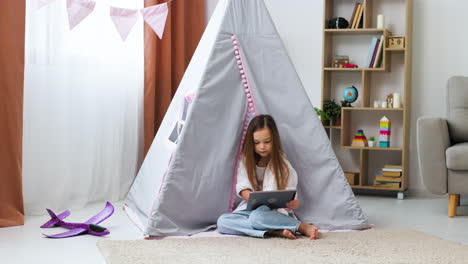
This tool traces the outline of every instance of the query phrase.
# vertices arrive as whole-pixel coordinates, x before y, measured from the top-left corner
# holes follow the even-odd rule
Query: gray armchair
[[[460,194],[468,194],[468,77],[461,77],[457,76],[449,79],[447,93],[447,119],[422,117],[417,120],[417,148],[420,172],[423,178],[423,182],[429,191],[436,194],[449,194],[448,216],[452,217],[456,216],[456,209],[460,202]]]

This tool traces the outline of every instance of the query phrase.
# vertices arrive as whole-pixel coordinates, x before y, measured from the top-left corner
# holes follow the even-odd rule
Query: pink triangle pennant
[[[148,23],[149,26],[153,29],[160,39],[162,39],[167,18],[168,14],[168,8],[167,3],[157,5],[148,7],[140,10],[144,20]]]
[[[92,13],[96,4],[96,2],[91,0],[67,0],[67,6],[69,21],[69,26],[70,30],[71,30],[90,14]]]
[[[110,16],[123,41],[125,41],[128,35],[133,27],[137,21],[138,17],[138,10],[132,9],[120,8],[110,6]]]
[[[55,1],[56,0],[38,0],[37,7],[37,9],[39,9]]]

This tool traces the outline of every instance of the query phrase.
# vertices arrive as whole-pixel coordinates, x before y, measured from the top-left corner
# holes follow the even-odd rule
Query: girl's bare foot
[[[309,238],[309,239],[314,240],[318,238],[318,226],[314,224],[311,224],[301,223],[298,231]]]
[[[286,238],[291,239],[296,239],[296,237],[290,230],[286,229],[282,230],[275,230],[268,233],[274,236],[277,236]]]

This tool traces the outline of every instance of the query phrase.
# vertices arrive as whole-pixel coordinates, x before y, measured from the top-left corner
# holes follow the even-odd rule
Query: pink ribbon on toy
[[[67,6],[69,21],[69,27],[71,31],[75,26],[76,26],[85,18],[90,14],[92,13],[95,7],[96,3],[95,1],[89,0],[67,0]]]
[[[168,14],[168,7],[167,3],[157,5],[148,7],[140,10],[141,14],[142,14],[143,18],[154,31],[158,36],[161,40],[162,39]]]
[[[123,41],[125,41],[131,30],[134,26],[138,19],[138,10],[132,9],[120,8],[110,6],[110,15],[113,22]]]
[[[38,0],[37,9],[39,9],[45,6],[46,6],[51,3],[55,1],[56,0]]]

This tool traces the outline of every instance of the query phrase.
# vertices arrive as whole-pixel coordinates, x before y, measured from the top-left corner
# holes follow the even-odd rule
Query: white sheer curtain
[[[134,9],[143,7],[143,1],[131,0],[121,0],[97,1],[95,11],[70,32],[68,28],[68,18],[65,0],[57,0],[46,7],[36,11],[37,0],[27,0],[25,87],[24,103],[23,170],[23,183],[26,214],[43,214],[46,207],[58,209],[83,207],[88,202],[109,200],[114,201],[123,198],[128,190],[136,174],[142,157],[142,129],[144,72],[143,51],[143,20],[140,18],[125,42],[122,42],[109,16],[109,5]]]

